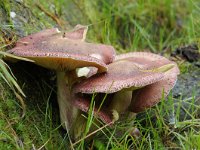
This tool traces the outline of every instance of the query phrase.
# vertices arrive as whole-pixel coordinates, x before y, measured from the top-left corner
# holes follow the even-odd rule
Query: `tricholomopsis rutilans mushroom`
[[[130,53],[118,55],[115,59],[116,60],[120,60],[124,59],[128,60],[132,60],[140,66],[140,68],[149,69],[147,70],[156,72],[160,70],[164,73],[164,77],[159,81],[152,84],[150,84],[142,88],[134,90],[132,94],[132,98],[131,103],[129,107],[130,111],[137,112],[135,113],[140,112],[145,110],[145,109],[153,106],[159,102],[164,94],[164,97],[166,97],[174,86],[176,82],[177,78],[177,76],[180,72],[175,62],[170,61],[166,58],[155,54],[142,52],[133,52],[135,53]],[[167,64],[171,64],[175,66],[170,69],[167,68],[170,66],[166,67],[160,67],[163,66],[167,66]]]
[[[74,105],[83,111],[87,112],[90,102],[88,95],[91,95],[93,93],[106,93],[112,95],[110,99],[107,99],[106,105],[102,105],[103,110],[97,111],[99,106],[94,106],[96,107],[94,110],[98,117],[106,123],[112,122],[113,117],[110,112],[113,110],[117,111],[118,113],[131,112],[138,112],[142,111],[147,108],[151,107],[160,101],[164,91],[164,96],[167,96],[169,92],[173,87],[176,81],[177,76],[179,73],[179,69],[175,63],[161,56],[155,54],[144,52],[135,52],[131,53],[123,54],[117,56],[114,62],[108,65],[108,72],[96,75],[88,79],[86,79],[75,85],[74,89],[74,93],[77,93],[75,99]],[[102,101],[102,99],[96,99],[96,101]],[[106,112],[108,114],[106,118],[105,116]]]
[[[99,73],[107,71],[107,64],[111,63],[114,59],[115,55],[115,51],[113,47],[108,45],[100,44],[96,44],[85,42],[85,39],[87,30],[86,26],[77,25],[72,31],[62,33],[57,28],[43,30],[43,31],[30,35],[21,39],[16,43],[16,47],[8,51],[8,52],[13,54],[19,56],[33,60],[35,64],[51,69],[55,70],[57,73],[57,92],[58,102],[60,110],[60,116],[62,125],[68,129],[70,129],[78,113],[77,108],[73,107],[71,97],[71,88],[73,83],[75,83],[78,77],[85,76],[87,77],[91,70],[95,70],[91,73]],[[97,68],[99,70],[96,70],[93,67]],[[90,67],[86,68],[83,67]]]

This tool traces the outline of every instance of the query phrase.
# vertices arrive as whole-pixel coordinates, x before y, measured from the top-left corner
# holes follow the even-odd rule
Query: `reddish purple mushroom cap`
[[[114,62],[108,65],[108,72],[101,74],[96,75],[86,80],[84,80],[80,83],[75,86],[74,89],[75,93],[95,93],[93,92],[102,93],[113,93],[121,90],[124,89],[133,88],[131,87],[139,88],[156,82],[160,80],[165,76],[162,72],[145,72],[144,70],[148,68],[148,64],[145,69],[143,68],[138,67],[138,65],[133,61],[135,60],[130,60],[120,59],[122,60],[117,60]]]
[[[140,112],[157,104],[160,100],[168,95],[170,91],[174,86],[176,82],[177,78],[177,74],[178,74],[177,70],[178,70],[177,66],[165,73],[165,76],[162,80],[152,84],[146,86],[138,90],[133,91],[132,96],[132,100],[130,105],[129,110],[136,113]]]
[[[117,56],[116,59],[117,60],[119,59],[134,60],[140,67],[145,68],[153,69],[154,67],[158,67],[169,64],[174,64],[173,68],[164,73],[164,78],[161,80],[152,84],[146,86],[140,89],[134,90],[132,96],[132,100],[130,105],[129,110],[137,113],[145,110],[146,109],[151,107],[158,103],[162,98],[163,96],[166,97],[174,86],[176,82],[177,78],[177,76],[180,72],[177,65],[173,62],[164,57],[154,54],[146,52],[135,52],[131,53],[123,54]]]
[[[130,53],[118,55],[113,63],[108,65],[108,72],[96,75],[77,84],[74,88],[74,93],[83,93],[90,94],[95,92],[98,93],[114,93],[123,89],[126,90],[133,90],[132,98],[131,103],[128,109],[133,112],[138,112],[142,111],[147,108],[151,107],[160,101],[162,97],[164,90],[164,96],[166,96],[175,84],[179,70],[176,64],[164,57],[155,54],[144,52],[134,52]],[[163,66],[167,66],[168,64],[172,67],[167,70],[161,71],[155,69]],[[87,106],[83,99],[82,103],[85,103],[83,106],[87,108],[89,107],[89,102]],[[79,101],[79,106],[81,105],[81,101]]]
[[[115,56],[115,51],[113,47],[108,45],[100,44],[96,44],[85,42],[85,35],[88,29],[78,25],[73,31],[67,32],[63,34],[57,29],[48,29],[28,36],[21,39],[17,42],[16,47],[8,51],[8,52],[18,56],[21,56],[35,61],[35,63],[44,67],[57,70],[74,70],[75,68],[79,68],[87,66],[92,66],[98,68],[98,72],[104,72],[108,69],[105,64],[111,63]]]

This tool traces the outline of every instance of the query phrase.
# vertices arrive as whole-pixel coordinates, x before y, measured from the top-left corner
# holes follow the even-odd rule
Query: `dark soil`
[[[198,105],[196,106],[200,105],[200,68],[195,66],[188,72],[180,75],[179,76],[177,82],[173,90],[173,95],[175,99],[175,106],[177,110],[180,106],[180,120],[191,119],[190,114],[192,114],[196,111],[198,111],[197,115],[200,116],[200,110],[192,104]],[[183,101],[180,101],[181,100]]]
[[[177,55],[183,58],[184,59],[185,59],[190,62],[198,62],[200,60],[200,56],[199,49],[197,45],[198,44],[193,44],[191,45],[190,45],[178,48],[172,53],[172,56],[176,57]]]

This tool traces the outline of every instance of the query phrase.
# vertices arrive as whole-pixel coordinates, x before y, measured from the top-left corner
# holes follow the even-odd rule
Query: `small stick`
[[[37,150],[42,150],[49,141],[51,139],[49,139]]]
[[[104,128],[114,123],[112,122],[109,123],[98,129],[84,137],[74,143],[73,142],[73,146],[79,143],[83,140],[91,136]]]
[[[47,11],[43,6],[38,3],[35,4],[35,5],[48,16],[54,20],[60,27],[63,27],[64,23],[64,21],[60,20],[57,16]]]

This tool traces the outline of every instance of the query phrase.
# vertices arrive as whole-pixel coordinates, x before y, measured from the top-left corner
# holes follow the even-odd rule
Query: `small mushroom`
[[[74,92],[80,97],[75,99],[74,105],[83,111],[87,111],[89,107],[89,100],[84,94],[100,93],[104,93],[113,94],[112,99],[108,99],[109,105],[107,108],[107,112],[110,111],[115,110],[119,113],[122,113],[126,111],[138,112],[143,110],[156,104],[160,100],[162,95],[162,91],[164,90],[166,96],[171,88],[172,89],[175,83],[176,77],[179,72],[177,65],[173,62],[161,56],[155,54],[144,52],[135,52],[126,54],[118,55],[113,63],[108,65],[108,72],[96,75],[79,83],[74,86]],[[107,123],[109,122],[104,120],[106,112],[96,112],[100,119]],[[111,118],[106,120],[112,120],[111,115],[109,114],[106,116]],[[102,99],[96,99],[98,100],[102,101]],[[105,107],[101,110],[104,111]]]
[[[146,86],[142,88],[134,90],[132,94],[132,98],[131,103],[129,107],[129,111],[131,111],[137,113],[142,111],[153,106],[159,102],[163,96],[166,97],[174,86],[176,82],[177,78],[177,76],[180,72],[177,66],[174,62],[168,60],[168,59],[158,55],[150,53],[144,52],[133,52],[135,53],[130,53],[118,55],[115,59],[118,60],[125,59],[132,60],[137,63],[140,67],[145,68],[152,69],[156,67],[163,66],[168,64],[172,64],[175,66],[174,67],[168,70],[164,70],[164,77],[162,80]],[[162,68],[165,69],[169,69],[166,67]],[[154,71],[156,71],[155,68]]]
[[[24,57],[34,61],[35,64],[51,69],[56,70],[57,74],[57,90],[58,102],[60,109],[60,116],[62,125],[68,129],[70,129],[73,122],[78,114],[78,110],[72,105],[71,90],[72,84],[76,82],[78,77],[85,76],[87,77],[89,73],[93,70],[92,75],[97,72],[99,73],[107,71],[107,64],[111,63],[114,59],[115,55],[115,51],[113,47],[108,45],[100,44],[96,44],[85,42],[85,39],[87,30],[86,26],[77,25],[72,31],[62,33],[56,28],[44,30],[40,32],[30,35],[19,40],[14,48],[8,51],[8,52],[18,56]],[[89,69],[88,73],[84,71],[76,70],[77,69],[83,69],[85,67],[92,67],[93,69]],[[95,68],[99,70],[95,70]]]
[[[111,103],[109,107],[110,109],[114,109],[118,112],[122,112],[126,110],[129,105],[130,105],[132,97],[132,91],[134,90],[159,81],[164,77],[164,73],[162,72],[156,72],[151,70],[147,71],[148,67],[146,67],[140,68],[134,61],[134,60],[119,59],[114,62],[113,63],[108,65],[108,72],[98,75],[96,75],[77,84],[74,88],[74,92],[77,93],[82,93],[91,94],[95,92],[100,93],[115,93],[112,99]]]

